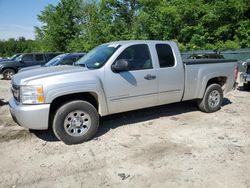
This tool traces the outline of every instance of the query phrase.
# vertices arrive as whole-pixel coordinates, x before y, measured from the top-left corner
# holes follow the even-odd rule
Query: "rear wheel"
[[[94,106],[86,101],[76,100],[77,101],[72,101],[65,104],[58,109],[55,114],[53,123],[52,127],[54,132],[58,139],[62,141],[67,144],[78,144],[87,141],[92,138],[95,134],[98,128],[99,124],[99,116]]]
[[[5,69],[2,74],[3,74],[4,79],[9,80],[10,80],[15,73],[15,70],[11,69]]]
[[[203,99],[199,100],[198,102],[198,106],[201,111],[209,113],[214,112],[220,109],[223,99],[223,92],[221,86],[217,84],[212,84],[208,86],[205,92]]]

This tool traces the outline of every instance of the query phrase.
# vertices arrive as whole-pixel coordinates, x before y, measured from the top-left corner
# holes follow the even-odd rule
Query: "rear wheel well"
[[[226,83],[227,79],[227,77],[217,77],[210,79],[207,84],[206,88],[212,84],[217,84],[221,86],[222,88],[223,89]]]
[[[55,113],[56,113],[57,109],[66,103],[70,101],[79,100],[87,101],[88,102],[93,105],[96,109],[98,112],[98,99],[97,94],[90,92],[92,93],[86,92],[82,92],[84,93],[80,93],[70,94],[58,97],[52,101],[51,106],[50,104],[49,121],[49,128],[51,128]]]

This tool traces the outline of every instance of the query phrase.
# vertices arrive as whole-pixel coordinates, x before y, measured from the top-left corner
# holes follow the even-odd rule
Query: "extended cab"
[[[44,67],[28,71],[21,72],[13,76],[12,81],[12,88],[13,96],[9,103],[11,113],[14,120],[21,126],[31,129],[47,129],[51,127],[58,138],[67,144],[74,144],[81,143],[92,138],[95,134],[99,125],[99,116],[105,116],[111,114],[149,107],[188,100],[196,99],[200,109],[205,112],[214,112],[220,109],[221,104],[223,100],[223,95],[230,91],[234,88],[236,77],[235,67],[237,62],[233,60],[217,59],[212,59],[188,60],[183,63],[178,47],[174,42],[168,41],[119,41],[100,45],[91,51],[77,62],[75,66],[70,66]]]

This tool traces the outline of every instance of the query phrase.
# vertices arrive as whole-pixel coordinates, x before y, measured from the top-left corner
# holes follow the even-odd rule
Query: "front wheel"
[[[77,144],[82,143],[91,139],[95,134],[98,128],[99,124],[99,116],[94,106],[86,101],[76,100],[77,101],[72,101],[65,104],[60,107],[56,112],[53,123],[52,127],[55,134],[58,139],[62,141],[66,144]]]
[[[10,80],[15,73],[16,72],[12,69],[5,69],[2,74],[3,74],[4,79],[9,80]]]
[[[208,86],[205,92],[203,99],[199,100],[198,102],[198,106],[201,111],[209,113],[217,111],[220,109],[223,99],[223,92],[221,86],[217,84],[212,84]]]

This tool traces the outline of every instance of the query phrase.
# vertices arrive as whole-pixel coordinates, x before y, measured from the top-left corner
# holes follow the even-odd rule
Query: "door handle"
[[[148,75],[144,76],[144,79],[149,80],[157,79],[156,78],[156,76],[155,75],[147,74]]]

